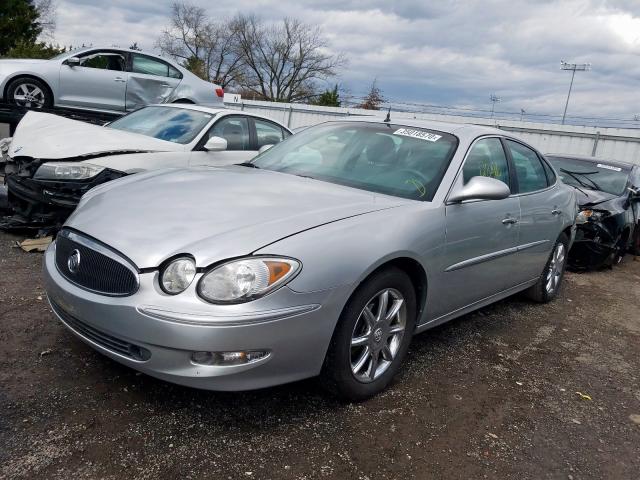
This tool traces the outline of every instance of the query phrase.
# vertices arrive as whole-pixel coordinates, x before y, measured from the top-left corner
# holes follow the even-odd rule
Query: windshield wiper
[[[582,186],[585,188],[590,188],[590,186],[583,182],[583,181],[575,174],[580,172],[572,172],[562,168],[559,168],[560,171],[569,175]],[[576,185],[570,185],[577,189],[582,193],[587,196],[589,196],[589,195]]]
[[[578,181],[586,188],[592,188],[599,191],[603,190],[600,187],[589,175],[600,173],[599,171],[586,172],[570,171],[563,169],[559,169],[562,171],[570,175]],[[588,180],[592,187],[585,184],[576,178],[576,175],[580,175],[587,180]]]
[[[251,162],[242,162],[235,165],[241,166],[258,169],[262,168]]]

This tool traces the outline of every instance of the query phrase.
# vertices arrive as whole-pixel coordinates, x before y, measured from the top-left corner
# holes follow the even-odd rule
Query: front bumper
[[[45,287],[56,316],[69,330],[83,341],[110,358],[152,376],[175,383],[203,389],[236,391],[260,388],[290,382],[319,374],[335,326],[346,298],[344,288],[301,294],[284,287],[261,299],[241,305],[211,305],[197,298],[195,291],[196,279],[186,291],[176,296],[164,295],[157,285],[157,272],[141,273],[139,290],[132,296],[115,298],[92,293],[73,285],[60,274],[55,264],[55,241],[46,252],[44,266]],[[253,363],[229,366],[206,366],[191,362],[192,353],[198,351],[228,352],[243,350],[269,350],[269,356]]]

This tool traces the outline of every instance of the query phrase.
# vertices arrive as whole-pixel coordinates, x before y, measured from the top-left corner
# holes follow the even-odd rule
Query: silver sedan
[[[158,56],[133,50],[110,47],[105,48],[89,47],[64,53],[48,60],[28,59],[0,59],[0,93],[4,102],[28,108],[59,107],[104,111],[109,113],[131,111],[150,104],[179,102],[221,106],[224,93],[220,86],[204,81],[175,62]]]
[[[557,295],[574,232],[576,201],[573,190],[559,182],[555,171],[536,150],[503,131],[475,126],[413,121],[389,122],[364,120],[327,123],[302,131],[243,165],[146,173],[104,184],[88,193],[45,255],[46,289],[55,315],[71,332],[103,354],[150,375],[176,383],[213,390],[255,389],[320,375],[325,385],[344,397],[361,400],[384,389],[399,370],[413,335],[522,290],[539,303],[550,301]]]

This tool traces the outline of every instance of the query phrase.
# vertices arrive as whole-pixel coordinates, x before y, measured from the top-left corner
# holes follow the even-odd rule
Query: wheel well
[[[564,233],[567,237],[569,239],[571,239],[571,232],[572,226],[570,226],[566,228],[561,232]]]
[[[379,266],[366,277],[368,278],[375,273],[385,268],[392,266],[398,268],[406,273],[409,277],[414,287],[416,296],[417,318],[419,319],[425,307],[427,295],[427,278],[425,270],[420,263],[413,259],[408,257],[400,257],[391,260]],[[364,279],[362,283],[367,280]]]
[[[47,91],[50,96],[52,100],[52,104],[55,104],[55,100],[53,92],[51,88],[47,82],[43,79],[37,76],[28,74],[20,74],[12,78],[7,81],[3,93],[3,98],[5,102],[8,102],[8,98],[7,98],[9,86],[16,80],[24,78],[30,78],[38,81],[42,83],[46,87]]]
[[[180,99],[178,99],[172,102],[172,103],[183,104],[194,104],[194,102],[188,99],[184,98]]]

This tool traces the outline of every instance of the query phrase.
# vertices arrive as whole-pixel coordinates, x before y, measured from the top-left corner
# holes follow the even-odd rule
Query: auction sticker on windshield
[[[398,135],[405,136],[424,140],[428,141],[435,142],[443,136],[423,131],[405,128],[401,128],[392,133]]]
[[[598,163],[597,166],[598,168],[602,168],[615,171],[620,172],[622,169],[618,167],[607,165]]]

